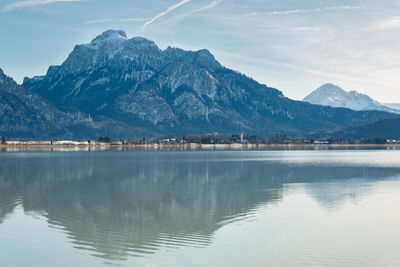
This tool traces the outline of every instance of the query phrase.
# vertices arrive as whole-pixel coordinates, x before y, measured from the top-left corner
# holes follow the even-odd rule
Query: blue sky
[[[312,90],[327,82],[334,83],[347,90],[355,90],[366,93],[382,102],[400,102],[400,0],[252,0],[245,1],[233,0],[73,0],[0,0],[0,68],[19,82],[26,76],[41,75],[47,71],[48,66],[61,64],[72,50],[75,44],[88,42],[101,32],[108,29],[123,29],[129,37],[142,36],[153,40],[163,49],[169,45],[193,50],[205,48],[209,49],[223,65],[244,73],[260,82],[282,90],[286,96],[296,99],[301,99]]]

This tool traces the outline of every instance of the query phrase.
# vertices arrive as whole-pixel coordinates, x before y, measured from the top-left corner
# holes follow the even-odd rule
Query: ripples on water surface
[[[113,152],[20,152],[0,153],[0,266],[99,266],[103,265],[126,266],[359,266],[400,266],[400,151],[368,150],[364,151],[135,151]]]

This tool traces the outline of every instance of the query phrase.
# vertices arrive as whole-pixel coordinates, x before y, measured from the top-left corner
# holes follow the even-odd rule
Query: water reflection
[[[125,260],[131,256],[142,256],[153,253],[161,247],[199,246],[206,247],[212,242],[214,233],[225,224],[248,217],[259,207],[267,204],[272,205],[281,199],[286,191],[300,185],[315,199],[323,205],[331,208],[348,198],[356,199],[366,193],[375,180],[392,179],[400,175],[400,164],[391,167],[367,164],[343,165],[331,160],[321,161],[311,166],[307,155],[288,152],[261,153],[239,152],[135,152],[19,153],[0,153],[0,225],[20,203],[26,212],[39,213],[46,217],[49,225],[65,233],[76,248],[90,251],[93,255],[110,260]],[[345,156],[338,154],[338,158]]]

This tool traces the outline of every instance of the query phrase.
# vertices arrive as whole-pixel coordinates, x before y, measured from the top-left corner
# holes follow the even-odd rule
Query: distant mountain
[[[400,110],[400,104],[398,103],[384,103],[384,105],[388,107],[393,109]]]
[[[89,115],[77,110],[76,108],[68,108],[56,106],[30,90],[19,85],[11,78],[5,75],[0,68],[0,136],[16,138],[33,138],[37,139],[44,138],[82,138],[95,137],[102,134],[105,135],[109,134],[116,135],[120,134],[125,131],[135,132],[127,125],[121,125],[121,123],[106,119],[99,119],[93,120]]]
[[[326,106],[347,108],[360,111],[369,110],[376,110],[383,111],[400,114],[400,109],[398,110],[394,108],[388,107],[374,100],[367,95],[359,93],[355,91],[346,92],[341,88],[335,85],[329,83],[320,87],[305,97],[303,101],[313,104],[321,105]]]
[[[347,126],[363,124],[394,116],[387,113],[374,111],[362,112],[318,106],[286,98],[279,90],[260,84],[246,76],[222,66],[208,50],[190,51],[169,47],[163,51],[152,41],[139,37],[128,39],[123,31],[107,30],[87,44],[77,45],[62,65],[49,67],[47,75],[24,79],[23,86],[37,93],[49,101],[57,105],[73,107],[96,119],[107,118],[141,129],[135,136],[148,132],[158,135],[169,134],[179,135],[188,134],[202,134],[211,132],[230,133],[241,133],[271,135],[275,134],[306,135],[314,131],[324,129],[335,129]]]

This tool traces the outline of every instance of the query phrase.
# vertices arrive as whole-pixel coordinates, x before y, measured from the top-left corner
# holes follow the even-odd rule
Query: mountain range
[[[110,119],[103,118],[94,120],[87,114],[72,107],[64,107],[58,106],[44,99],[34,92],[19,85],[11,78],[5,75],[0,68],[0,136],[5,136],[13,138],[29,138],[40,139],[52,137],[65,138],[85,138],[89,136],[116,134],[132,134],[136,131],[128,125],[123,125]]]
[[[355,91],[351,91],[347,92],[338,86],[328,83],[318,88],[303,99],[303,101],[313,104],[321,105],[326,106],[347,108],[355,110],[363,111],[368,110],[376,110],[400,114],[400,105],[392,104],[388,104],[388,105],[380,103],[367,95],[359,93]]]
[[[328,131],[372,123],[384,119],[395,118],[395,114],[379,111],[355,111],[350,109],[326,107],[289,99],[278,90],[259,83],[243,74],[222,66],[208,50],[188,51],[172,47],[162,50],[153,41],[140,37],[130,38],[122,31],[108,30],[93,39],[90,43],[77,45],[61,65],[48,67],[47,75],[24,79],[22,86],[17,84],[1,71],[0,78],[0,134],[8,137],[35,138],[63,137],[76,138],[95,138],[101,135],[116,138],[169,135],[205,134],[210,132],[229,133],[245,132],[249,134],[264,135],[285,134],[294,136],[309,135],[315,132]]]
[[[372,139],[376,138],[385,139],[400,140],[400,117],[396,117],[398,118],[385,119],[364,125],[358,126],[346,127],[337,131],[329,132],[323,132],[325,133],[314,135],[317,137],[325,137],[343,139],[360,139],[365,138]]]

